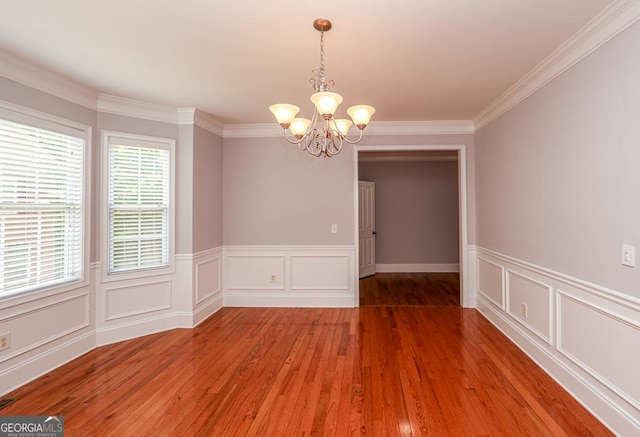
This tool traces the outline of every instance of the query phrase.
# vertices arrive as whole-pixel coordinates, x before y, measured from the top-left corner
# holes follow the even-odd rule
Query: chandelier
[[[364,130],[375,110],[372,106],[364,105],[358,105],[348,108],[347,112],[353,121],[346,119],[334,119],[334,114],[343,100],[342,96],[329,90],[335,81],[325,79],[324,52],[324,32],[331,29],[331,22],[326,19],[316,19],[313,23],[314,28],[320,32],[320,67],[314,70],[310,82],[315,92],[310,98],[315,107],[311,119],[301,118],[295,118],[301,108],[290,104],[273,104],[269,108],[283,129],[285,139],[290,143],[299,145],[301,150],[305,150],[313,156],[330,157],[340,152],[344,141],[351,144],[357,143],[362,139]],[[359,137],[354,141],[347,139],[347,133],[354,123],[359,130]],[[294,138],[290,138],[287,133],[288,128]],[[321,122],[322,127],[318,127]]]

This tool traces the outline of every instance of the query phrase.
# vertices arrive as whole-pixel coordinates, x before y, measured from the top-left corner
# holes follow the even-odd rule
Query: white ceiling
[[[325,36],[325,58],[327,77],[336,80],[334,90],[344,96],[344,108],[360,102],[376,106],[376,121],[471,120],[610,4],[614,0],[320,0],[236,0],[224,2],[212,0],[54,0],[0,0],[0,49],[58,73],[102,93],[176,107],[197,107],[226,124],[272,123],[268,105],[285,101],[302,107],[301,116],[310,116],[312,106],[307,97],[313,92],[307,80],[319,63],[319,34],[311,25],[316,17],[330,18],[334,26]]]

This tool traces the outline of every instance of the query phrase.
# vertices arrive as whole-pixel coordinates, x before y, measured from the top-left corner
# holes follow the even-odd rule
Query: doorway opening
[[[458,246],[457,250],[459,270],[459,275],[445,275],[441,278],[445,283],[444,287],[450,292],[453,286],[458,293],[458,302],[464,307],[472,307],[472,301],[468,297],[467,289],[470,283],[466,280],[468,266],[467,255],[466,160],[466,145],[439,145],[405,146],[397,145],[395,146],[354,146],[354,155],[354,227],[356,259],[354,276],[355,280],[355,306],[360,306],[360,285],[359,276],[362,257],[359,238],[360,211],[361,207],[358,202],[360,173],[359,166],[361,156],[370,158],[374,156],[385,161],[412,160],[429,159],[453,160],[457,161],[457,196],[454,195],[450,197],[457,197],[457,217],[452,220],[457,227]],[[369,279],[372,283],[380,280],[389,281],[389,280],[412,283],[429,281],[428,275],[433,279],[438,275],[416,273],[413,277],[405,273],[394,276],[386,277],[385,266],[381,265],[383,274],[377,279]],[[449,298],[448,302],[453,301]]]

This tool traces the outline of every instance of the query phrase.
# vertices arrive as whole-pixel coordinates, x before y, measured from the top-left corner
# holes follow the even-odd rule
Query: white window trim
[[[101,223],[100,227],[101,251],[101,282],[121,281],[163,275],[175,274],[175,207],[176,203],[175,192],[176,169],[175,139],[149,136],[108,130],[101,130],[101,146],[102,150],[101,161]],[[151,143],[169,149],[170,155],[169,198],[169,267],[146,268],[137,270],[109,273],[109,216],[108,193],[108,159],[109,141],[112,137],[124,139],[130,142],[138,142],[142,145]]]
[[[90,253],[91,231],[91,196],[92,186],[91,181],[92,153],[92,127],[87,125],[9,102],[0,100],[0,118],[44,129],[65,133],[83,138],[85,145],[83,152],[84,165],[82,187],[83,187],[81,212],[83,229],[81,242],[82,260],[81,274],[79,279],[61,284],[13,294],[0,298],[3,307],[16,305],[89,286],[90,282]]]

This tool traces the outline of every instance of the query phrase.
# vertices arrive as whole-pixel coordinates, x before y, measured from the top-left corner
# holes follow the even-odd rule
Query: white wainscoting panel
[[[0,332],[10,334],[10,348],[0,352],[0,395],[11,391],[28,382],[92,349],[95,343],[90,308],[91,304],[90,287],[84,286],[78,289],[54,294],[45,293],[21,296],[17,299],[6,299],[0,311]]]
[[[227,267],[226,274],[228,275],[227,286],[228,290],[285,290],[284,280],[285,276],[285,256],[280,254],[242,254],[236,253],[227,255]]]
[[[226,246],[224,250],[223,265],[223,306],[290,307],[355,307],[355,283],[354,272],[355,248],[351,246]]]
[[[210,250],[195,255],[193,265],[194,301],[191,319],[191,326],[195,326],[203,321],[218,310],[222,308],[223,301],[222,288],[222,262],[223,252],[221,247]]]
[[[221,272],[222,248],[218,247],[195,254],[177,254],[175,269],[166,274],[136,278],[127,277],[121,280],[112,279],[98,283],[96,302],[96,341],[99,346],[176,328],[191,328],[198,324],[222,307]]]
[[[508,269],[506,270],[507,280],[507,313],[516,319],[535,334],[548,343],[552,344],[552,287],[520,273]]]
[[[68,296],[41,304],[37,303],[24,312],[0,318],[2,325],[2,332],[10,333],[11,347],[0,353],[0,363],[24,354],[32,350],[64,337],[89,326],[89,297],[87,293],[68,297]]]
[[[575,278],[492,251],[478,247],[479,290],[476,308],[617,435],[640,435],[640,371],[640,299]],[[506,289],[506,308],[500,308],[495,301]],[[498,270],[506,272],[506,287],[500,282]],[[527,303],[528,317],[522,315],[522,303]]]
[[[486,298],[498,307],[504,310],[505,306],[504,267],[481,256],[479,256],[477,265],[478,269],[478,294],[479,294]]]
[[[195,293],[196,299],[196,304],[199,304],[220,292],[222,287],[221,268],[222,261],[221,256],[215,258],[195,263],[195,279],[196,286]]]
[[[640,411],[640,317],[637,313],[634,318],[605,309],[592,299],[585,299],[558,289],[558,350],[564,355],[600,382],[616,393]]]
[[[290,257],[290,290],[350,290],[350,264],[348,255],[340,256],[335,255],[331,256],[321,255],[296,255]]]
[[[109,321],[158,311],[167,310],[171,308],[171,302],[172,280],[162,280],[160,281],[150,281],[142,283],[129,284],[118,286],[110,286],[105,289],[106,299],[106,316],[105,320]]]

